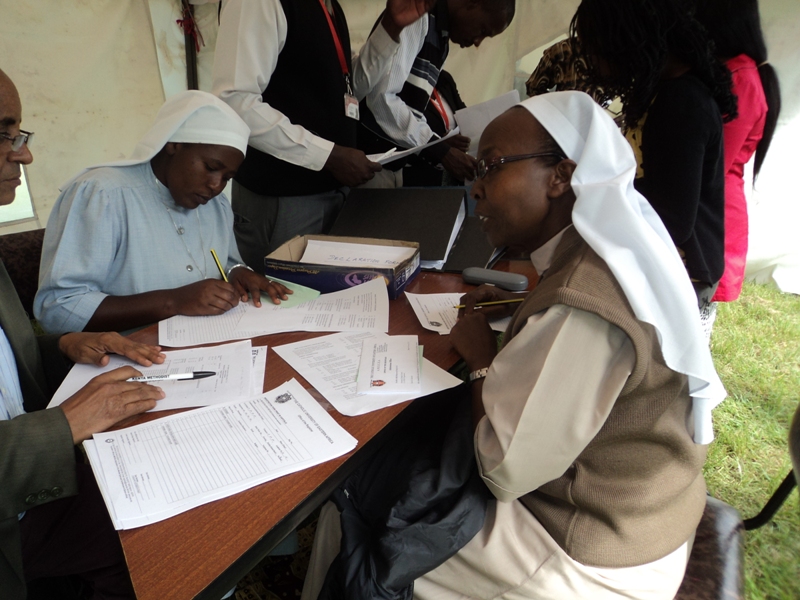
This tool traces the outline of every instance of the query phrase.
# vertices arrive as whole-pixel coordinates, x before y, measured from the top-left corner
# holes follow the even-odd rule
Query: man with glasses
[[[44,577],[79,575],[91,585],[94,599],[135,599],[120,544],[89,466],[76,461],[75,445],[128,417],[151,409],[164,394],[159,388],[126,380],[141,373],[131,367],[124,367],[95,378],[60,407],[42,411],[73,362],[108,364],[108,353],[122,354],[146,366],[165,360],[158,348],[132,342],[114,333],[72,333],[62,336],[35,336],[3,264],[0,261],[0,482],[0,596],[5,600],[25,600],[27,582]],[[28,147],[33,134],[20,129],[22,115],[20,99],[13,82],[0,70],[0,206],[12,203],[21,180],[21,168],[34,160]]]

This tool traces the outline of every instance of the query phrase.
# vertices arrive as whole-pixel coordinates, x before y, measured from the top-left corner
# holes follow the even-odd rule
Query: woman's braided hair
[[[583,0],[570,24],[570,35],[580,49],[590,82],[621,98],[623,122],[627,128],[634,127],[647,110],[654,97],[669,57],[690,67],[690,71],[706,85],[717,104],[725,122],[737,117],[736,97],[731,90],[731,75],[727,68],[716,59],[713,46],[704,29],[693,17],[693,4],[688,0]],[[608,69],[600,68],[604,62]]]

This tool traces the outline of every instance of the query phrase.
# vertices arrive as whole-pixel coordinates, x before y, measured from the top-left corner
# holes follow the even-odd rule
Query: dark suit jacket
[[[52,393],[71,365],[58,349],[58,336],[36,337],[3,264],[0,261],[0,324],[10,343],[16,361],[26,414],[11,420],[0,420],[0,528],[0,596],[5,600],[24,600],[27,595],[23,575],[18,514],[53,500],[77,494],[74,447],[70,429],[62,409],[44,410]]]

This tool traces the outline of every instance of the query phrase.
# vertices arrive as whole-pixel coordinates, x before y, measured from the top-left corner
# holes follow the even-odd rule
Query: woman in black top
[[[571,37],[579,40],[590,81],[621,97],[623,127],[637,157],[638,170],[635,186],[649,201],[662,219],[682,257],[697,291],[700,306],[707,305],[724,267],[724,183],[722,121],[736,117],[736,99],[731,92],[730,72],[713,56],[713,47],[699,23],[692,16],[692,3],[688,0],[583,0],[571,22]]]

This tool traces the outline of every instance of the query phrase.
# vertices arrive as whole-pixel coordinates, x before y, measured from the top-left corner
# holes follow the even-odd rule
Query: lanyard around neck
[[[349,68],[348,68],[344,52],[339,36],[329,12],[325,4],[324,0],[318,0],[326,17],[331,33],[337,51],[337,55],[341,66],[342,72],[346,79],[349,81]]]
[[[447,131],[451,130],[450,129],[449,120],[447,116],[447,112],[444,106],[444,104],[437,90],[434,88],[431,99],[431,101],[434,107],[441,116]]]

